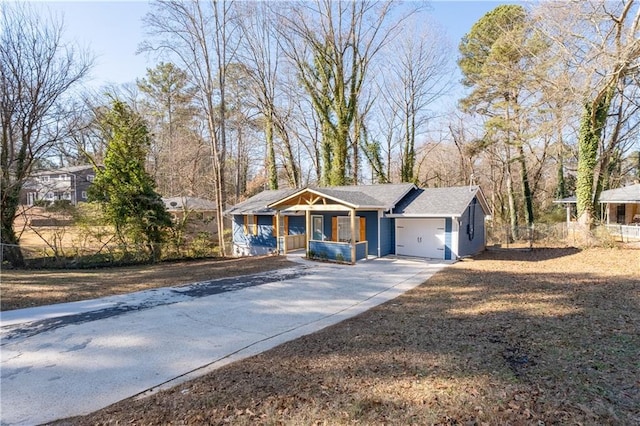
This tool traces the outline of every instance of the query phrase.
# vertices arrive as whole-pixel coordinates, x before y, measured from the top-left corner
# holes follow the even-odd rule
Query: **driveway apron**
[[[317,263],[300,260],[298,266],[270,273],[155,290],[86,301],[4,312],[1,316],[0,351],[0,420],[3,425],[31,425],[89,413],[129,397],[146,395],[201,375],[234,361],[257,354],[285,342],[316,331],[358,314],[416,287],[450,262],[386,258],[361,262],[353,266]]]

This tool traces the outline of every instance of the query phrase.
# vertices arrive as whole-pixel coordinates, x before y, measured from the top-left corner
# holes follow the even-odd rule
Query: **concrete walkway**
[[[448,263],[389,258],[381,258],[362,262],[354,266],[326,264],[298,260],[299,266],[271,273],[155,290],[94,300],[3,312],[1,317],[0,348],[0,420],[3,425],[32,425],[72,416],[86,414],[128,397],[154,392],[201,375],[229,363],[255,354],[349,318],[395,297],[420,284]]]

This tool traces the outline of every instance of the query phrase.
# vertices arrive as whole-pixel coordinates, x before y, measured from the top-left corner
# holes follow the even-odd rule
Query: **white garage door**
[[[396,254],[400,255],[440,259],[444,259],[445,237],[445,219],[402,219],[396,218]]]

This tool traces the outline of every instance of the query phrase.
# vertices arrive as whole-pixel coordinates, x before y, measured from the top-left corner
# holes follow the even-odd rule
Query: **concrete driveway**
[[[154,392],[206,373],[234,361],[253,355],[356,315],[416,287],[451,262],[382,258],[347,266],[300,261],[298,266],[270,273],[155,290],[93,300],[4,312],[1,316],[0,351],[0,409],[2,425],[22,424],[31,425],[89,413],[128,397]]]

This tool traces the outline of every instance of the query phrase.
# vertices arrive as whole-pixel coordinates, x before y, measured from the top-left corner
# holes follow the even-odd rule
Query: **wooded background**
[[[222,244],[223,209],[264,189],[326,185],[413,182],[422,187],[479,184],[488,198],[496,225],[508,224],[515,236],[520,226],[565,219],[551,201],[576,193],[578,200],[578,214],[586,225],[598,218],[596,204],[599,193],[640,179],[640,12],[637,0],[545,2],[535,6],[501,5],[479,20],[457,46],[449,45],[437,24],[430,19],[426,2],[314,1],[293,2],[155,1],[143,24],[148,37],[139,50],[157,58],[157,64],[133,84],[106,88],[96,93],[83,85],[94,62],[91,52],[62,42],[63,22],[29,3],[0,3],[0,121],[2,125],[2,243],[19,244],[13,228],[19,192],[30,173],[38,169],[93,163],[103,165],[113,133],[105,124],[116,99],[144,121],[150,135],[144,165],[162,196],[194,196],[215,200],[218,207],[218,235]],[[453,97],[455,67],[459,67],[467,90],[461,100]]]

